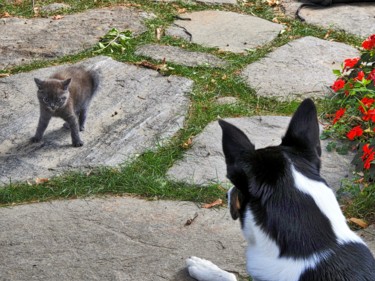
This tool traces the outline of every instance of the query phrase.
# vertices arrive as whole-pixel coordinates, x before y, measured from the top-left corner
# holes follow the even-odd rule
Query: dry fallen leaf
[[[222,205],[223,201],[222,203],[222,199],[217,199],[217,200],[213,202],[208,204],[205,204],[201,207],[204,208],[208,209],[213,207]]]
[[[47,178],[37,178],[36,177],[35,182],[37,185],[40,184],[46,183],[50,180]]]
[[[0,73],[0,78],[8,77],[11,75],[8,73]]]
[[[280,4],[279,0],[267,0],[267,4],[272,7],[275,6],[279,5]]]
[[[327,39],[331,34],[332,30],[327,30],[329,31],[325,34],[324,39]]]
[[[181,145],[182,147],[182,148],[186,149],[190,147],[192,143],[192,138],[191,136],[188,140]]]
[[[56,15],[51,18],[54,20],[59,20],[65,17],[62,16],[60,15]]]
[[[177,11],[177,13],[182,14],[180,13],[185,13],[187,11],[186,8],[179,8]]]
[[[142,61],[135,64],[148,68],[158,71],[164,71],[168,70],[168,68],[164,58],[161,64],[154,64],[150,62],[146,61]]]
[[[369,226],[368,223],[367,224],[364,220],[356,218],[350,218],[349,221],[361,227],[362,228],[367,228]]]
[[[4,13],[0,15],[0,18],[8,18],[12,16],[7,12],[4,12]]]
[[[161,38],[164,34],[164,29],[161,27],[156,28],[156,32],[155,30],[157,40],[160,41]]]

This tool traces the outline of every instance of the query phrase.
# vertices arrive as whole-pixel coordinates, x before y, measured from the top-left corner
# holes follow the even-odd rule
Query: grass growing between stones
[[[128,1],[112,0],[93,1],[85,0],[79,1],[67,0],[62,2],[70,5],[72,9],[56,11],[52,14],[66,14],[79,12],[89,9],[121,4],[148,12],[154,13],[156,17],[146,21],[147,31],[129,41],[129,45],[123,53],[104,54],[122,62],[137,63],[143,60],[156,64],[161,62],[138,56],[134,53],[137,47],[146,44],[162,44],[180,47],[190,51],[206,52],[217,56],[229,63],[225,69],[214,69],[206,67],[187,67],[167,62],[169,69],[161,73],[165,75],[179,75],[193,80],[195,84],[191,97],[191,107],[183,129],[167,144],[154,151],[146,152],[133,161],[125,164],[119,168],[100,168],[80,173],[70,173],[51,179],[46,183],[38,185],[30,185],[26,183],[12,183],[0,189],[0,204],[5,205],[27,202],[64,198],[71,198],[110,194],[134,194],[149,198],[184,200],[200,202],[209,202],[218,198],[225,198],[225,190],[217,184],[206,187],[194,186],[172,182],[166,178],[165,174],[175,161],[181,158],[189,145],[189,140],[201,132],[208,123],[219,118],[260,115],[292,115],[300,102],[279,102],[273,99],[257,98],[254,90],[249,88],[238,74],[247,65],[261,59],[276,48],[301,37],[312,36],[358,46],[363,39],[346,33],[317,27],[291,19],[285,18],[261,1],[250,1],[236,6],[226,5],[208,5],[178,1],[174,3],[158,3],[153,1],[139,0]],[[244,54],[221,52],[214,48],[207,48],[168,36],[161,37],[160,41],[155,37],[156,28],[166,29],[181,12],[189,12],[216,9],[253,15],[285,25],[285,31],[274,41],[259,48],[253,49]],[[7,13],[14,16],[30,17],[39,16],[50,16],[36,8],[55,2],[56,1],[35,1],[35,7],[32,6],[32,1],[6,1],[0,5],[0,15]],[[0,71],[13,74],[58,64],[76,62],[94,56],[92,49],[78,54],[61,58],[51,61],[40,61],[27,65]],[[359,193],[346,210],[351,214],[375,221],[375,198]],[[239,101],[234,104],[220,105],[216,102],[217,98],[227,96],[236,97]],[[317,104],[322,113],[329,105],[328,101],[322,101]]]

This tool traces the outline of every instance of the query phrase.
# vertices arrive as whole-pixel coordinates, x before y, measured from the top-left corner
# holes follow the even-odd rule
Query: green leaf
[[[336,149],[337,153],[341,155],[347,155],[349,151],[349,147],[345,145],[344,145],[340,147],[337,147]]]
[[[336,147],[336,143],[334,142],[329,142],[326,147],[326,148],[328,152],[332,152]]]
[[[337,75],[335,76],[340,76],[341,75],[341,71],[336,69],[334,71],[333,69],[333,74]]]

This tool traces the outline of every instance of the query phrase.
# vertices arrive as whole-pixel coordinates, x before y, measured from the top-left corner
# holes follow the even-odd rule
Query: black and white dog
[[[280,145],[256,150],[244,133],[233,125],[221,120],[219,122],[223,132],[223,149],[227,166],[227,176],[235,186],[228,193],[229,208],[233,219],[239,218],[244,236],[248,244],[246,253],[247,261],[247,270],[255,281],[375,281],[375,261],[370,251],[364,243],[348,226],[333,192],[320,175],[320,161],[321,151],[316,108],[312,100],[306,99],[301,104],[293,116],[286,133]],[[236,281],[236,277],[232,274],[222,270],[209,261],[195,257],[187,259],[189,274],[198,281]]]

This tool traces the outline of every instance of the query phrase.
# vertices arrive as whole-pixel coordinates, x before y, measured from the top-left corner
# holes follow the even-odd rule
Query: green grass
[[[213,69],[205,67],[188,67],[172,64],[167,64],[172,68],[163,74],[168,75],[178,75],[192,79],[195,83],[191,96],[191,107],[184,126],[169,143],[153,151],[148,151],[133,161],[124,164],[119,168],[102,167],[88,172],[75,172],[51,179],[47,184],[31,185],[27,183],[12,183],[0,189],[0,205],[6,205],[63,198],[71,198],[110,194],[133,194],[147,198],[151,198],[207,202],[220,198],[225,199],[225,191],[220,185],[212,185],[207,187],[195,186],[172,182],[166,178],[166,172],[176,160],[181,159],[185,150],[182,145],[190,138],[200,133],[209,122],[226,117],[262,115],[291,115],[298,106],[298,102],[287,103],[255,96],[255,91],[247,86],[238,74],[245,66],[262,58],[274,49],[300,37],[309,36],[346,43],[358,47],[363,39],[343,32],[325,29],[280,16],[261,1],[253,1],[248,5],[218,5],[188,4],[181,1],[174,3],[159,3],[143,0],[124,1],[116,0],[97,1],[85,0],[66,0],[61,2],[71,5],[71,9],[57,12],[54,14],[65,14],[81,12],[87,9],[126,4],[145,11],[154,13],[157,17],[146,22],[147,31],[131,40],[125,52],[111,54],[115,60],[131,63],[135,63],[145,60],[154,63],[161,63],[134,54],[137,47],[146,44],[155,43],[182,47],[187,50],[204,52],[213,54],[228,62],[226,69]],[[275,18],[285,26],[285,32],[270,43],[243,54],[235,54],[201,46],[168,36],[164,36],[158,42],[154,33],[157,27],[167,28],[173,21],[180,8],[189,12],[212,9],[223,10],[258,16],[269,21]],[[41,61],[0,71],[12,74],[29,71],[47,66],[69,62],[73,63],[94,56],[92,50],[87,50],[78,54],[49,61]],[[0,2],[0,14],[8,13],[13,16],[30,17],[35,16],[31,0],[13,3]],[[374,216],[375,199],[359,192],[354,209],[363,211],[355,215],[371,220]],[[217,97],[234,96],[240,101],[233,105],[219,105],[214,102]],[[329,102],[322,101],[317,103],[321,113],[329,107]],[[54,0],[35,1],[35,8],[54,2]],[[38,17],[52,16],[39,12]]]

